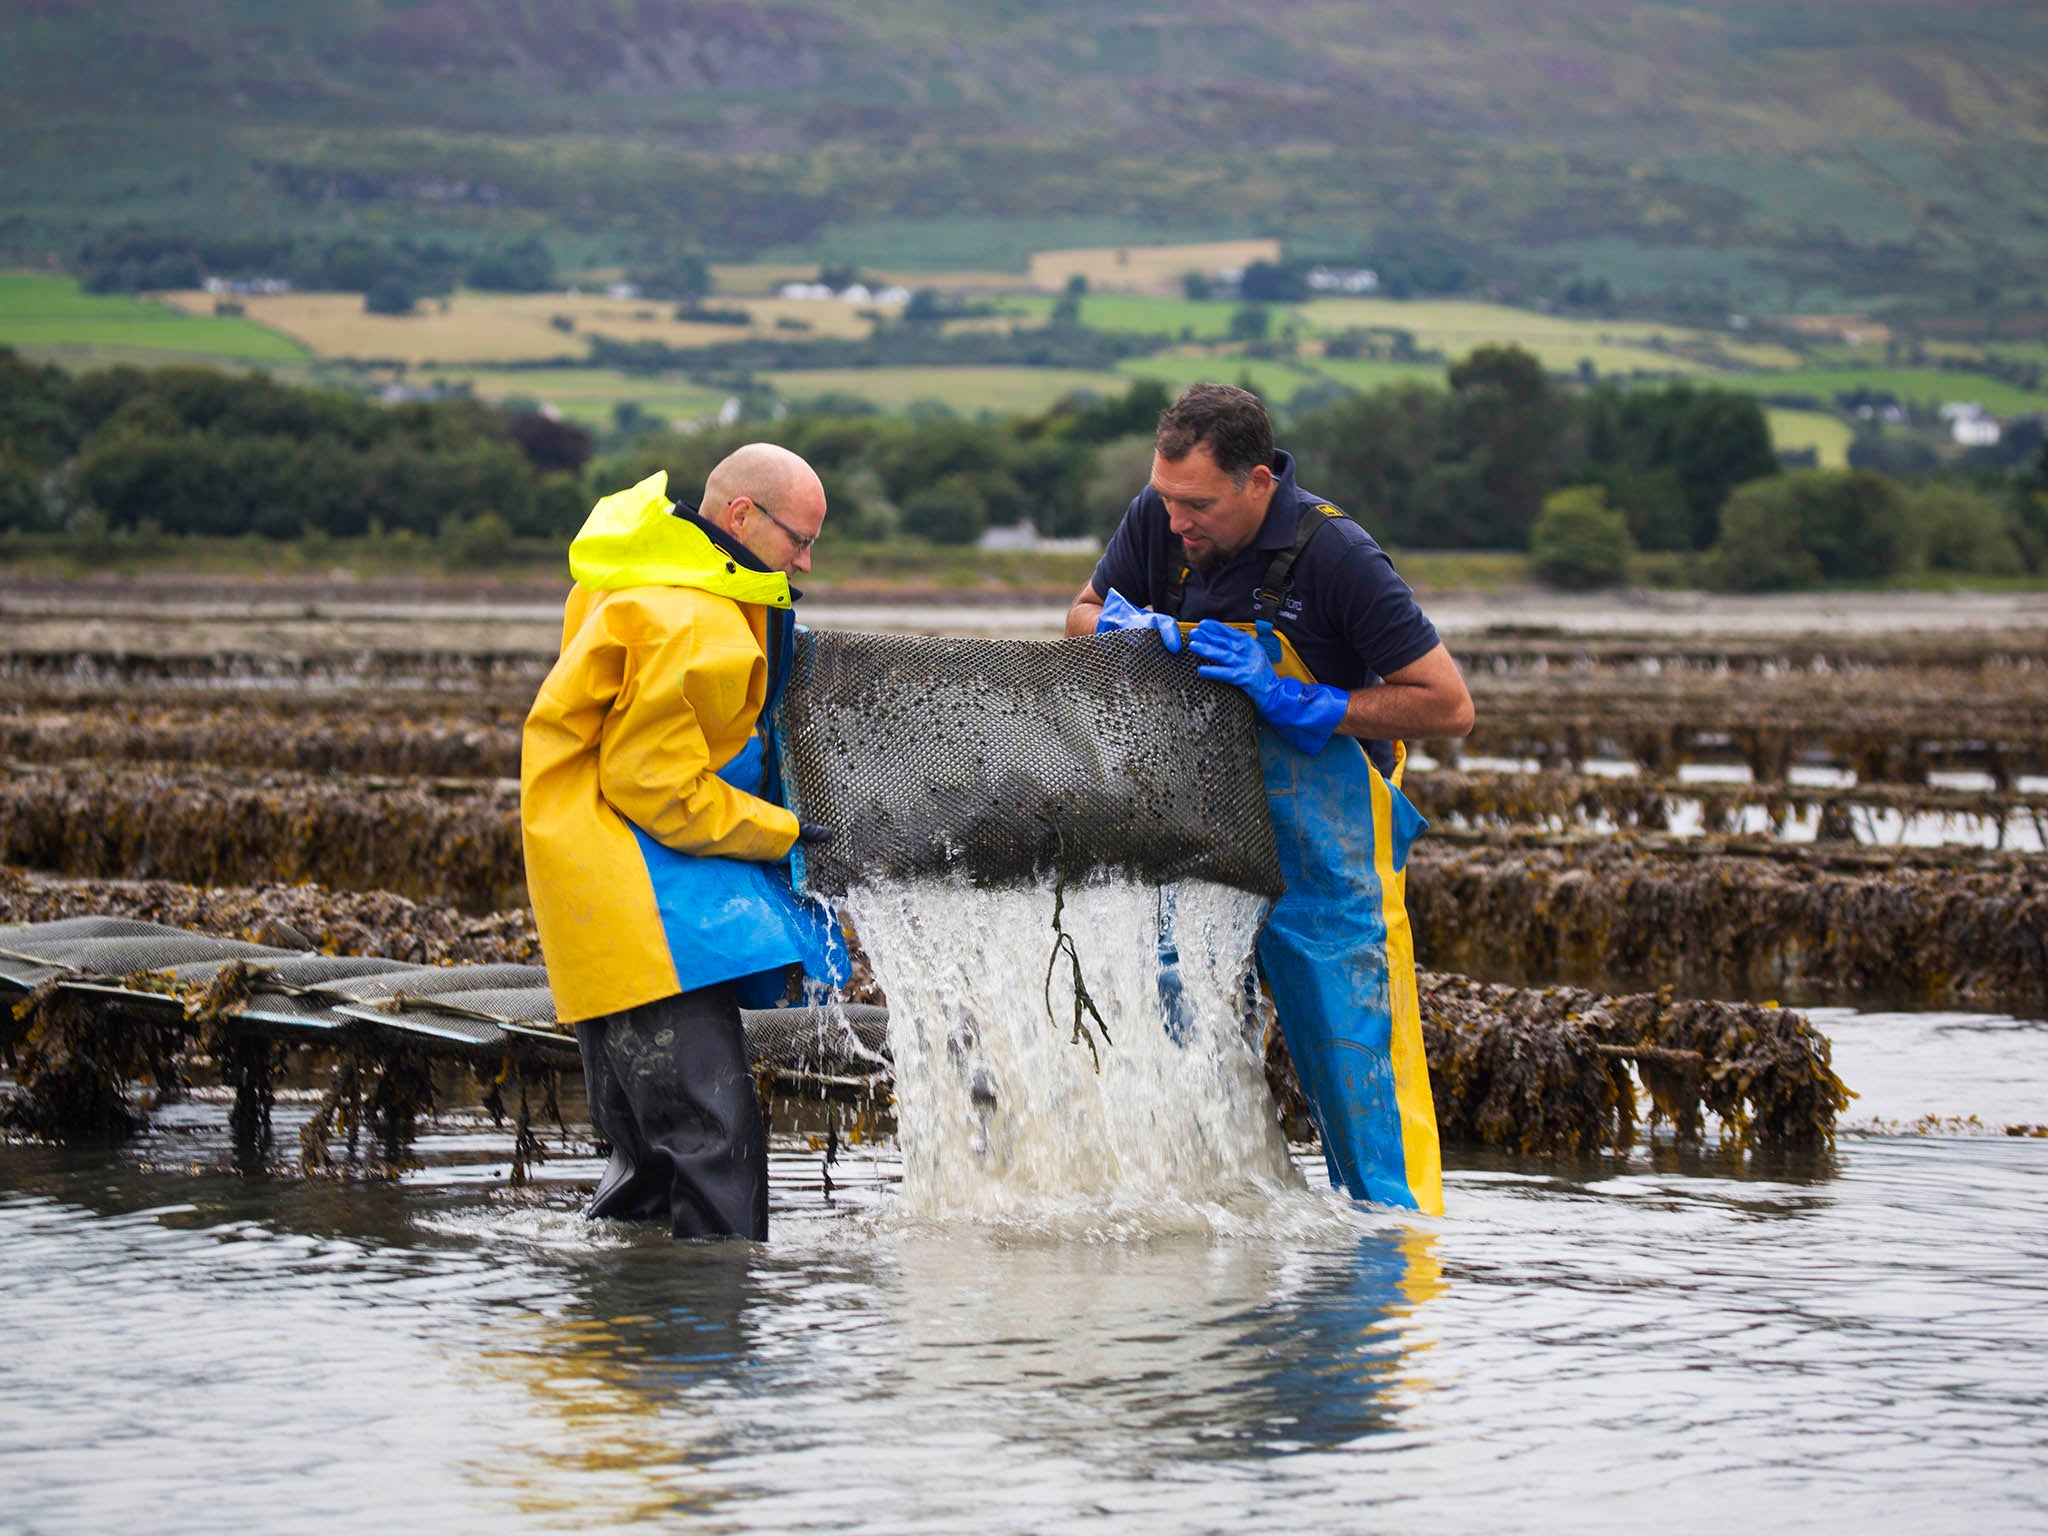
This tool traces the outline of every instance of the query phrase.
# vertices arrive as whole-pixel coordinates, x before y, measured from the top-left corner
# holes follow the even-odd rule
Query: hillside
[[[571,7],[524,0],[22,0],[0,24],[0,243],[17,259],[69,249],[92,231],[127,222],[217,230],[356,228],[467,239],[538,229],[572,262],[628,262],[656,243],[694,242],[718,257],[828,255],[896,266],[1016,264],[1034,246],[1157,237],[1281,234],[1296,251],[1447,254],[1477,284],[1528,297],[1571,275],[1608,278],[1620,294],[1769,309],[1896,301],[1956,310],[2035,304],[2048,247],[2048,16],[2026,4],[1475,1],[1455,10],[1411,0],[1277,6],[1241,0],[1093,5],[982,0],[832,7],[817,0],[589,0]]]

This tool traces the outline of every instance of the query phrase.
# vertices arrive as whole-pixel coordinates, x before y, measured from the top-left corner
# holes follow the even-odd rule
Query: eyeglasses
[[[814,547],[818,534],[805,535],[798,532],[780,519],[768,508],[753,497],[744,495],[732,498],[732,502],[743,500],[773,523],[789,539],[797,555],[802,555]]]

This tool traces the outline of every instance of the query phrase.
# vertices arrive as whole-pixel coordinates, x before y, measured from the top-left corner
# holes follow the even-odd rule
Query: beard
[[[1211,542],[1198,550],[1183,543],[1183,556],[1190,569],[1207,571],[1219,564],[1221,559],[1221,550]]]

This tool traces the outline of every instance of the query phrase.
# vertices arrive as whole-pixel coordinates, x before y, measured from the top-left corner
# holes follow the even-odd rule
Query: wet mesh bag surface
[[[1152,882],[1203,878],[1273,898],[1282,892],[1250,704],[1240,690],[1199,678],[1192,658],[1168,653],[1153,634],[1090,636],[1049,642],[907,637],[816,630],[798,635],[791,677],[777,714],[790,804],[804,820],[835,829],[832,839],[804,847],[807,889],[831,897],[871,881],[955,873],[985,886],[1109,872]]]

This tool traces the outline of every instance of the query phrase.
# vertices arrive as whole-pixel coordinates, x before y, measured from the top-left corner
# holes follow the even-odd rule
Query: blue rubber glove
[[[1177,621],[1170,616],[1135,607],[1113,587],[1106,596],[1096,629],[1097,634],[1142,629],[1150,629],[1158,633],[1167,651],[1177,653],[1182,649],[1182,632]]]
[[[1314,756],[1322,751],[1346,713],[1349,697],[1345,690],[1328,685],[1305,683],[1278,675],[1258,637],[1214,620],[1202,620],[1189,637],[1189,650],[1206,664],[1197,668],[1200,676],[1237,685],[1247,693],[1261,719],[1295,749]]]

